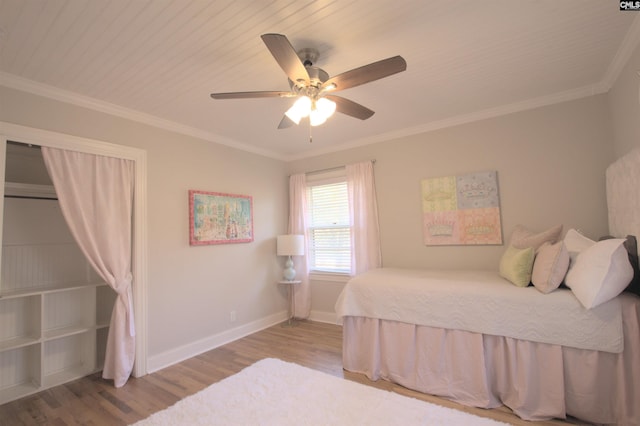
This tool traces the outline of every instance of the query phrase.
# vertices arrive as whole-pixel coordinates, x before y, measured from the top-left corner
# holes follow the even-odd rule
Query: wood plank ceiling
[[[620,11],[616,0],[455,0],[317,0],[212,0],[0,0],[0,84],[58,97],[277,158],[292,159],[411,134],[455,123],[607,91],[620,68],[620,57],[638,45],[640,14]],[[338,114],[313,130],[314,142],[310,145],[308,125],[278,131],[276,127],[292,99],[211,100],[209,93],[216,92],[289,89],[286,77],[260,39],[262,33],[285,33],[295,48],[313,47],[321,51],[317,65],[333,75],[394,55],[402,55],[408,63],[408,71],[339,93],[377,112],[366,122]]]

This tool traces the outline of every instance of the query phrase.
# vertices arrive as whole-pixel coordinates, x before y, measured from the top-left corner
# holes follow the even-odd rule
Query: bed
[[[474,407],[493,408],[505,405],[525,420],[545,420],[570,416],[592,423],[630,425],[640,424],[640,300],[638,287],[637,248],[625,243],[629,253],[629,266],[635,279],[625,283],[622,291],[596,301],[586,301],[575,283],[571,288],[561,287],[545,293],[533,286],[518,287],[496,271],[446,271],[385,268],[372,270],[353,278],[347,283],[336,304],[336,312],[343,325],[343,366],[346,370],[364,374],[372,380],[385,379],[418,391],[443,397]],[[618,220],[629,212],[629,204],[637,203],[625,191],[637,192],[640,150],[623,157],[607,169],[607,188],[610,233],[619,236],[638,232],[637,205],[632,216]],[[571,269],[579,263],[571,253]],[[587,279],[598,274],[589,272]],[[609,244],[598,241],[598,246]]]

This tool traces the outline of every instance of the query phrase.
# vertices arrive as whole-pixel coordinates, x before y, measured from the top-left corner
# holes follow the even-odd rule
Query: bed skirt
[[[545,420],[570,416],[593,423],[608,424],[640,425],[640,300],[634,296],[623,299],[624,349],[622,353],[611,353],[579,349],[457,330],[452,330],[360,317],[343,317],[343,366],[348,371],[365,374],[371,380],[385,379],[424,393],[441,396],[469,406],[491,408],[506,405],[522,418],[528,420]]]

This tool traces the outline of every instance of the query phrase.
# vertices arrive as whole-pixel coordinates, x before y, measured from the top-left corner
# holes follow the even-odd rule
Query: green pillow
[[[535,250],[531,247],[520,249],[510,246],[503,255],[500,262],[499,272],[501,276],[508,280],[517,286],[522,287],[528,286],[531,280],[533,266],[535,255]]]

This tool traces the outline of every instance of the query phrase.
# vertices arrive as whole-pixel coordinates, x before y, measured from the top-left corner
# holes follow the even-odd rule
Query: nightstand
[[[282,326],[293,327],[297,325],[294,317],[295,313],[295,305],[294,290],[294,286],[301,284],[302,281],[298,280],[290,280],[292,281],[285,280],[281,280],[277,283],[288,286],[289,310],[288,320],[282,324]]]

